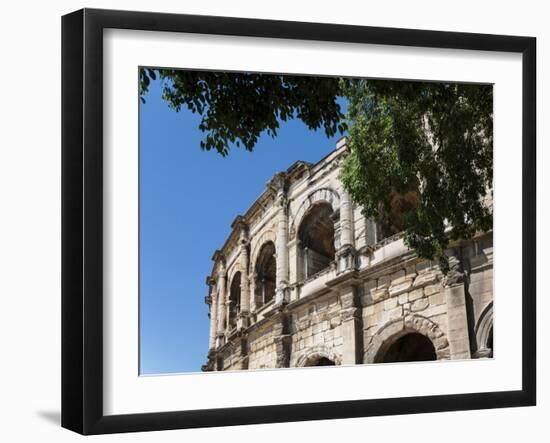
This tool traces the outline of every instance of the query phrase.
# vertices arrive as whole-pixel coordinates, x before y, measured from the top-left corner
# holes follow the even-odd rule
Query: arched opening
[[[318,359],[312,366],[335,366],[335,362],[331,360],[326,357],[322,357]]]
[[[380,205],[379,210],[380,217],[377,224],[378,232],[378,241],[404,231],[407,225],[406,221],[408,216],[416,211],[420,196],[418,182],[414,182],[411,186],[411,190],[403,193],[391,192],[389,198],[389,203],[387,207]]]
[[[428,361],[437,359],[435,349],[433,344],[429,338],[419,333],[409,333],[395,340],[384,353],[376,360],[381,363],[402,362]]]
[[[234,276],[231,285],[230,289],[229,322],[229,328],[231,329],[236,326],[236,321],[239,311],[240,313],[241,295],[241,272],[237,272]]]
[[[305,364],[306,367],[325,366],[336,366],[335,362],[327,357],[322,356],[318,356],[320,357],[313,358],[307,361],[306,366]]]
[[[255,287],[255,291],[256,305],[259,307],[273,300],[275,294],[276,282],[276,271],[275,246],[272,241],[267,241],[261,248],[256,262],[255,271],[256,276]]]
[[[332,205],[325,203],[321,203],[313,206],[301,223],[298,231],[299,247],[299,258],[300,262],[298,267],[301,278],[308,278],[328,267],[335,258],[334,234],[335,234]]]

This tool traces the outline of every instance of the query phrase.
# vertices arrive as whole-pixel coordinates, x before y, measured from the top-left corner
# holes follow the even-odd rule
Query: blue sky
[[[155,374],[177,372],[197,372],[206,361],[209,334],[208,307],[203,303],[208,291],[205,280],[211,271],[213,252],[221,247],[230,232],[230,224],[238,214],[243,214],[265,188],[265,184],[276,172],[285,170],[296,160],[315,162],[334,149],[335,143],[339,136],[328,139],[323,131],[311,131],[299,120],[282,123],[278,136],[274,139],[266,135],[262,136],[252,153],[235,147],[226,158],[214,152],[201,151],[199,144],[204,134],[197,129],[201,117],[186,110],[176,113],[161,99],[161,81],[152,81],[145,103],[140,105],[140,368],[141,374]]]

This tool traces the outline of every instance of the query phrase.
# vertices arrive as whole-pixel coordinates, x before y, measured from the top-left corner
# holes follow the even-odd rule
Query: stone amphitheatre
[[[492,233],[481,233],[474,238],[453,243],[447,252],[451,270],[444,276],[437,263],[419,258],[405,246],[401,233],[385,233],[378,222],[364,217],[338,179],[341,161],[349,152],[347,140],[343,137],[332,152],[315,164],[299,161],[271,179],[263,192],[246,213],[235,218],[230,235],[213,256],[213,270],[207,278],[210,326],[209,347],[204,371],[212,371],[458,359],[487,358],[493,356],[493,248]]]

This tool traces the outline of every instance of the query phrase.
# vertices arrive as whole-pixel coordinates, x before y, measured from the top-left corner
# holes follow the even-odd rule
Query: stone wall
[[[249,369],[276,368],[276,351],[275,336],[272,323],[268,323],[267,325],[254,331],[250,334],[249,349],[250,354],[249,361]]]
[[[290,361],[291,367],[308,365],[314,363],[314,359],[323,356],[332,360],[341,361],[343,339],[341,331],[341,307],[337,295],[329,294],[320,297],[314,301],[293,310],[291,324],[292,343]]]
[[[438,267],[428,261],[414,261],[403,268],[388,275],[384,275],[368,280],[364,286],[365,294],[363,298],[363,330],[365,351],[364,356],[364,363],[374,363],[384,350],[383,346],[385,342],[391,342],[408,332],[418,332],[424,334],[431,334],[436,341],[434,345],[439,359],[449,358],[450,354],[446,334],[448,329],[446,300],[442,284],[442,275]]]

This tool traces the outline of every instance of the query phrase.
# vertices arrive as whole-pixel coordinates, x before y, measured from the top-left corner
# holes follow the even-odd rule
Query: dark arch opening
[[[240,313],[241,295],[241,272],[237,272],[234,276],[231,284],[230,291],[229,321],[229,327],[232,328],[236,326],[236,321],[239,311]]]
[[[255,271],[256,275],[255,288],[255,292],[256,304],[258,307],[270,302],[274,298],[276,285],[276,271],[275,246],[273,242],[267,241],[261,248],[256,262]]]
[[[298,231],[299,247],[301,263],[299,265],[300,277],[307,278],[327,268],[335,258],[335,252],[334,237],[335,233],[333,216],[334,212],[331,205],[327,203],[315,204],[306,216],[301,223]]]
[[[322,356],[321,357],[315,358],[307,362],[306,366],[310,367],[321,366],[334,366],[336,365],[334,361],[326,357]]]
[[[419,333],[410,333],[401,337],[391,344],[391,345],[379,360],[379,362],[387,363],[394,362],[403,362],[426,361],[436,360],[437,358],[434,346],[429,338]]]
[[[419,190],[419,183],[416,179],[410,186],[409,190],[403,193],[399,193],[392,191],[389,196],[389,205],[386,207],[380,204],[379,211],[380,216],[378,220],[378,235],[380,240],[391,236],[405,230],[407,225],[406,221],[408,216],[415,211],[418,205],[420,195]]]

